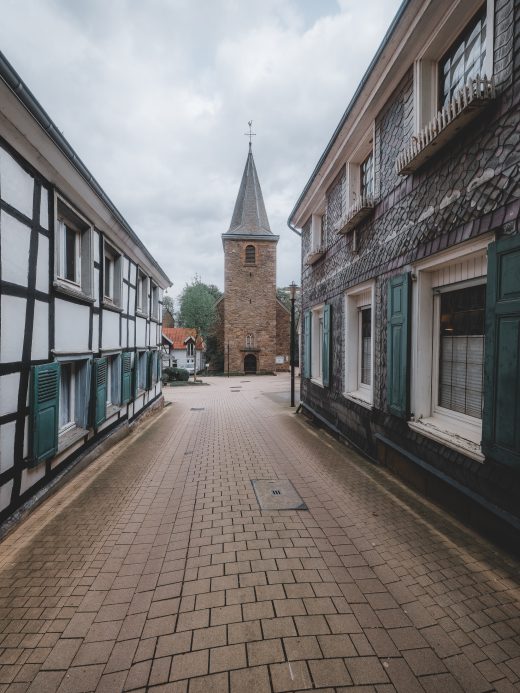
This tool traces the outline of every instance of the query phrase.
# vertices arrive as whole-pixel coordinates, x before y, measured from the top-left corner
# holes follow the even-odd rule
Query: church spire
[[[273,236],[269,224],[251,148],[251,137],[255,134],[250,131],[252,122],[250,120],[249,150],[243,175],[229,229],[223,236],[240,235]]]

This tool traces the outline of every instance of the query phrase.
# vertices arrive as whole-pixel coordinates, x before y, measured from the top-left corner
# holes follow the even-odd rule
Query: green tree
[[[184,327],[190,327],[199,328],[204,337],[208,334],[215,320],[215,303],[222,295],[219,289],[215,286],[205,284],[197,274],[191,284],[186,284],[179,298],[179,310],[177,316],[177,325]]]

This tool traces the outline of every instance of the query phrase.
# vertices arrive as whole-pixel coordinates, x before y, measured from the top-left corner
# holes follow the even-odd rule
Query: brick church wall
[[[225,354],[225,371],[228,367],[227,346],[229,342],[229,372],[244,372],[244,358],[247,353],[255,354],[257,361],[257,372],[275,372],[276,342],[276,240],[270,241],[255,240],[253,236],[250,240],[224,238],[225,274],[224,346]],[[245,249],[247,245],[254,245],[256,252],[256,262],[252,264],[245,264]],[[246,337],[249,333],[254,335],[254,348],[246,351]]]

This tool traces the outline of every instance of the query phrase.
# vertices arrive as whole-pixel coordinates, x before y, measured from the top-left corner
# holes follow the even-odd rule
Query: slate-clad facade
[[[424,492],[475,523],[511,540],[520,528],[520,122],[520,5],[514,0],[490,0],[486,2],[406,0],[289,218],[290,227],[301,230],[302,252],[303,366],[301,395],[303,406],[309,413]]]
[[[161,400],[160,362],[162,293],[170,281],[81,162],[1,53],[0,58],[0,520],[4,519],[94,445]]]

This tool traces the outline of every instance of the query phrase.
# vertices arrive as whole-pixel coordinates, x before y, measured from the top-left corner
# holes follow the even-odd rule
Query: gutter
[[[139,247],[151,264],[169,286],[173,285],[171,281],[124,218],[70,145],[38,101],[0,50],[0,77],[17,97],[48,136],[73,166],[93,191],[102,201],[128,235],[135,245]]]
[[[287,223],[290,229],[300,235],[292,225],[291,221],[300,205],[304,199],[331,150],[361,94],[369,79],[377,63],[392,37],[397,26],[406,10],[413,0],[403,0],[395,16],[382,41],[360,82],[340,121],[312,173],[308,181],[298,199],[288,219]]]
[[[302,232],[297,229],[294,225],[292,225],[291,221],[290,221],[294,212],[294,209],[293,212],[287,221],[287,224],[290,229],[298,236],[300,237],[302,236]]]

